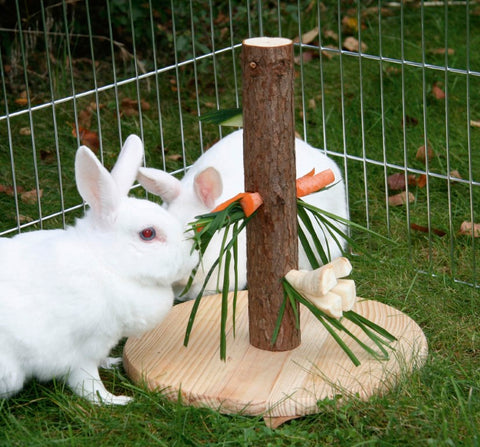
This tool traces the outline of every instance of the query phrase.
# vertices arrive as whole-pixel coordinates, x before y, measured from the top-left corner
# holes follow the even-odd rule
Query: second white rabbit
[[[150,168],[140,168],[138,180],[149,191],[162,197],[169,211],[187,226],[196,216],[207,213],[219,204],[244,190],[243,147],[243,130],[238,130],[223,138],[204,153],[187,172],[181,181],[162,171]],[[349,218],[345,187],[340,170],[334,161],[319,150],[297,138],[295,142],[297,178],[314,169],[318,172],[330,168],[335,176],[334,186],[303,198],[307,202],[323,210],[345,219]],[[211,242],[203,257],[202,262],[189,292],[183,299],[194,299],[202,287],[207,272],[218,256],[223,234],[217,234]],[[239,237],[238,269],[239,289],[246,288],[246,236],[244,231]],[[342,251],[329,233],[317,226],[317,234],[326,252],[333,259],[341,255]],[[216,271],[208,283],[205,294],[217,293],[218,271]],[[311,269],[303,249],[299,243],[299,269]],[[187,277],[177,285],[176,291],[180,292],[186,282]],[[344,224],[334,223],[343,233],[347,231]],[[345,241],[339,237],[340,246],[345,249]]]

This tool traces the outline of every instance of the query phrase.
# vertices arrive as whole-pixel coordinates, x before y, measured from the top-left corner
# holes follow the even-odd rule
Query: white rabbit
[[[149,191],[162,197],[169,211],[186,225],[194,220],[195,216],[207,213],[219,204],[244,190],[243,149],[243,130],[238,130],[222,139],[203,154],[191,167],[181,181],[168,174],[152,168],[140,168],[137,179]],[[335,176],[335,183],[333,187],[305,197],[305,201],[319,208],[346,219],[349,217],[345,188],[341,173],[336,163],[322,152],[297,138],[295,142],[297,179],[315,168],[317,173],[328,168],[332,170]],[[196,297],[212,264],[218,257],[223,233],[214,236],[202,259],[201,265],[195,277],[192,287],[183,299],[191,299]],[[330,254],[331,259],[338,257],[342,252],[329,232],[316,226],[316,232],[326,252]],[[239,236],[239,266],[238,273],[240,290],[246,286],[246,231]],[[217,293],[218,270],[211,277],[204,294]],[[299,266],[303,269],[310,269],[310,265],[303,249],[299,243]],[[178,293],[186,283],[186,278],[174,288]],[[344,233],[347,231],[345,225],[336,223],[336,227]],[[336,235],[344,249],[346,241]]]
[[[131,135],[126,141],[111,174],[106,170],[87,147],[81,146],[76,153],[75,170],[77,187],[82,197],[91,206],[84,218],[77,220],[76,225],[65,230],[45,230],[21,234],[11,238],[0,238],[0,398],[6,398],[21,390],[26,380],[34,378],[44,381],[54,378],[64,378],[75,393],[95,402],[126,404],[131,398],[124,396],[115,396],[106,390],[99,376],[98,367],[122,337],[139,335],[155,326],[167,315],[173,303],[172,283],[188,275],[198,260],[190,252],[191,244],[185,240],[183,225],[164,208],[147,200],[126,197],[143,159],[143,144],[137,136]]]

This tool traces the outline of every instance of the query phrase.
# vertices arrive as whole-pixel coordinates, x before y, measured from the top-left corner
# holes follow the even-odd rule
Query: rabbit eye
[[[144,229],[139,233],[141,239],[142,239],[145,241],[149,241],[153,240],[156,236],[156,232],[154,228],[153,227],[149,227]]]

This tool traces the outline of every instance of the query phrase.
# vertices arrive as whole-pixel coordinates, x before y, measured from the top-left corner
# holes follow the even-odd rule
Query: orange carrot
[[[250,193],[243,192],[238,194],[232,198],[227,200],[226,201],[221,203],[210,212],[213,213],[221,211],[227,208],[232,203],[241,199]]]
[[[299,180],[311,177],[315,175],[315,168],[312,169],[312,170],[303,176],[298,178],[297,181],[298,182]]]
[[[240,205],[241,205],[245,215],[247,217],[251,216],[263,203],[263,200],[261,196],[257,191],[252,193],[248,193],[240,199]]]
[[[334,173],[331,169],[327,169],[317,174],[313,175],[310,173],[296,180],[296,190],[298,198],[303,197],[310,194],[318,191],[328,185],[332,183],[335,179]]]

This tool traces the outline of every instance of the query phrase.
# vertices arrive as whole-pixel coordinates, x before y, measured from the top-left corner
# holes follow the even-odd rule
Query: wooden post
[[[293,57],[293,44],[291,40],[282,38],[252,38],[244,41],[242,52],[245,191],[259,191],[265,203],[247,225],[247,267],[249,330],[250,343],[257,348],[272,351],[284,351],[293,349],[300,344],[300,332],[296,325],[293,309],[288,304],[276,343],[272,345],[271,341],[279,310],[284,298],[284,294],[281,279],[291,268],[298,268],[298,243],[297,232],[295,147],[293,89],[294,80]]]

